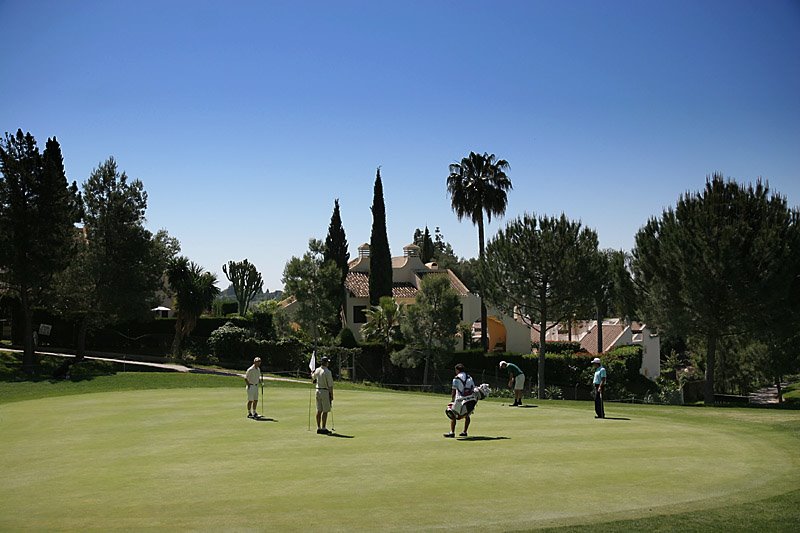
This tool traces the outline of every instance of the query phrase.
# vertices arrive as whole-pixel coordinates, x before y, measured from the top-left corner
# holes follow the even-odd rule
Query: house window
[[[365,312],[367,306],[361,305],[359,306],[353,306],[353,322],[357,324],[361,324],[366,323],[366,316]]]

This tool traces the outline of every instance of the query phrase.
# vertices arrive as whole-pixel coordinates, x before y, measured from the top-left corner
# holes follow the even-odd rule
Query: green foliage
[[[212,312],[214,316],[221,317],[225,317],[233,313],[237,313],[239,308],[239,303],[235,300],[220,298],[216,298],[212,304]]]
[[[324,247],[321,241],[312,238],[309,242],[309,250],[302,258],[292,257],[287,263],[284,269],[283,280],[287,294],[294,297],[298,303],[295,318],[315,343],[328,342],[340,329],[339,311],[341,272],[335,262],[324,262]]]
[[[435,259],[435,249],[433,240],[431,238],[429,230],[427,226],[425,226],[424,233],[421,229],[416,229],[413,236],[413,243],[420,248],[420,257],[423,263],[427,263]]]
[[[337,345],[344,348],[355,348],[360,347],[352,331],[348,327],[343,327],[340,331],[337,337],[336,344]]]
[[[400,340],[401,336],[400,325],[402,318],[402,307],[391,297],[380,297],[379,305],[373,306],[365,311],[367,321],[362,326],[362,335],[368,341],[373,341],[381,343],[387,350],[390,345]]]
[[[193,331],[201,314],[210,307],[215,298],[219,294],[219,290],[216,286],[216,274],[204,271],[202,267],[182,256],[173,259],[169,262],[166,273],[170,287],[174,294],[176,311],[175,335],[172,347],[172,356],[179,359],[182,354],[182,340]]]
[[[147,204],[147,194],[140,180],[129,180],[127,174],[119,171],[116,161],[111,157],[94,169],[83,186],[84,216],[83,233],[75,236],[76,258],[55,279],[55,294],[51,304],[58,313],[79,323],[78,352],[83,353],[87,333],[109,324],[145,319],[150,316],[150,309],[159,302],[155,295],[163,289],[162,277],[166,264],[179,248],[178,242],[162,229],[155,237],[144,227]]]
[[[243,360],[247,358],[245,353],[247,341],[252,337],[248,329],[235,326],[232,322],[228,322],[214,331],[208,339],[208,343],[213,353],[221,359],[229,361]]]
[[[424,360],[425,368],[423,383],[427,386],[430,363],[436,365],[443,355],[453,350],[461,312],[460,307],[460,299],[452,288],[448,276],[430,275],[423,278],[415,304],[410,306],[400,320],[401,329],[407,342],[406,348],[396,355],[392,354],[392,361],[401,366],[408,367],[415,367]]]
[[[548,354],[571,354],[583,351],[580,342],[574,341],[546,341],[546,350]],[[532,348],[538,351],[539,345],[535,340],[532,344]]]
[[[545,387],[545,398],[552,400],[564,400],[562,388],[553,385]]]
[[[543,398],[545,386],[545,366],[547,345],[544,341],[547,322],[560,322],[591,305],[594,296],[584,288],[591,286],[591,269],[587,267],[597,255],[598,238],[595,232],[567,219],[563,214],[559,217],[537,217],[527,214],[508,223],[487,246],[486,256],[480,265],[479,275],[485,298],[505,313],[512,316],[519,314],[538,324],[541,332],[539,343],[538,397]]]
[[[44,153],[41,154],[32,135],[18,130],[14,136],[7,133],[0,141],[0,281],[7,292],[19,299],[24,325],[24,365],[27,372],[33,372],[34,358],[32,314],[34,308],[48,303],[52,276],[65,268],[73,256],[75,225],[81,218],[81,200],[75,183],[69,185],[65,174],[60,146],[55,138],[48,139]]]
[[[378,305],[381,297],[386,296],[391,297],[393,284],[391,256],[387,233],[385,208],[382,183],[380,173],[380,168],[377,168],[372,207],[373,220],[370,241],[370,260],[369,283],[370,305]]]
[[[800,271],[798,211],[788,209],[785,198],[771,193],[768,187],[759,181],[747,187],[725,180],[720,173],[708,178],[703,192],[684,194],[675,207],[665,210],[660,218],[653,218],[637,233],[633,265],[643,308],[649,321],[668,332],[701,338],[705,344],[706,383],[704,392],[705,402],[711,404],[714,400],[718,344],[723,337],[743,333],[784,337],[784,331],[797,331],[780,323],[782,318],[797,316],[798,298],[787,298],[787,294],[797,294]]]
[[[498,160],[494,154],[485,153],[481,155],[471,151],[470,154],[459,162],[450,165],[447,181],[448,192],[451,198],[451,205],[459,220],[467,217],[478,227],[479,259],[484,260],[484,244],[485,240],[483,214],[491,222],[492,216],[502,216],[505,212],[507,204],[507,192],[513,188],[512,184],[506,173],[509,168],[508,162],[502,159]],[[481,344],[484,350],[488,350],[487,310],[481,298]],[[480,292],[482,299],[484,293]]]
[[[227,278],[232,284],[238,305],[238,313],[243,316],[247,313],[250,303],[255,295],[261,293],[263,286],[263,279],[256,267],[245,258],[244,260],[239,262],[231,261],[222,266],[223,271]]]
[[[343,284],[349,270],[348,265],[350,256],[345,231],[342,224],[338,197],[334,203],[334,209],[331,218],[327,235],[325,240],[325,244],[323,256],[325,262],[332,261],[337,265],[341,273],[341,283]]]

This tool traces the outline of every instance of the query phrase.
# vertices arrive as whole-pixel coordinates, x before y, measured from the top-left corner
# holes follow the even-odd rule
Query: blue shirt
[[[598,385],[602,383],[603,378],[607,377],[606,369],[602,366],[601,366],[595,371],[594,376],[593,383],[594,385]]]

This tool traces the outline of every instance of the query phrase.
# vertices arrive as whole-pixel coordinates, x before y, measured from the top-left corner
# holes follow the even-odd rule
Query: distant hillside
[[[268,291],[263,291],[255,295],[252,301],[253,303],[266,300],[271,300],[275,299],[280,300],[283,296],[283,290]],[[221,291],[217,299],[220,300],[235,300],[235,293],[232,283],[225,290]]]

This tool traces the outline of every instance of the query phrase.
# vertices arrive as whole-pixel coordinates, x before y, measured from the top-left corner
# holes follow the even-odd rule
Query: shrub
[[[545,388],[545,398],[548,399],[563,400],[563,393],[561,388],[557,386],[552,385]]]
[[[232,362],[245,359],[245,349],[246,341],[250,338],[251,334],[247,329],[237,326],[232,322],[227,322],[212,332],[208,339],[208,344],[214,354],[221,360]]]
[[[358,348],[359,345],[352,331],[348,327],[342,328],[337,337],[336,342],[337,345],[344,348]]]

